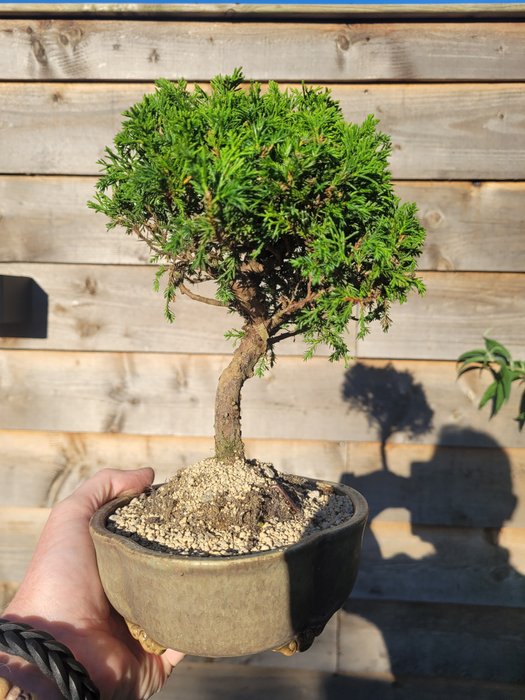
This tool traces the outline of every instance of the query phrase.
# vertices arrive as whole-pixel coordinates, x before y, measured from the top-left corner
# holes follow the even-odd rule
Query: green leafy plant
[[[458,377],[467,371],[476,370],[488,371],[491,375],[493,380],[484,393],[478,406],[481,410],[487,403],[491,402],[491,417],[497,414],[510,397],[513,383],[517,382],[521,384],[525,383],[525,361],[514,360],[508,350],[498,340],[484,338],[485,348],[471,350],[461,355],[458,359]],[[521,397],[518,416],[515,418],[521,431],[525,423],[525,389]]]
[[[124,113],[125,121],[101,163],[103,172],[90,206],[109,217],[108,229],[118,225],[147,244],[158,267],[156,287],[164,276],[167,317],[173,319],[171,304],[177,292],[203,303],[226,308],[242,317],[242,327],[229,332],[237,344],[233,358],[219,379],[215,408],[215,456],[226,461],[244,456],[240,420],[240,393],[245,380],[273,365],[275,344],[286,338],[302,335],[307,347],[305,357],[310,358],[321,343],[330,347],[332,361],[349,357],[345,334],[351,320],[357,320],[359,336],[365,336],[370,322],[378,319],[386,330],[389,323],[388,311],[392,302],[404,302],[410,290],[425,290],[414,271],[425,235],[413,204],[402,204],[394,194],[388,163],[391,147],[389,138],[376,129],[376,120],[370,116],[360,125],[345,122],[340,106],[326,89],[305,86],[283,91],[272,81],[265,92],[256,81],[243,86],[243,73],[237,69],[232,75],[215,77],[208,93],[196,85],[191,92],[186,82],[157,81],[156,90]],[[203,282],[214,281],[215,292],[206,296],[198,286]]]

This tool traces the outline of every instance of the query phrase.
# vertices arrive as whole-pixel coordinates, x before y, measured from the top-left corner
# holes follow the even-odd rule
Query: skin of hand
[[[169,649],[160,656],[149,654],[131,637],[123,619],[111,606],[105,595],[99,578],[94,547],[88,529],[90,518],[99,507],[119,495],[141,492],[153,482],[154,473],[150,468],[128,471],[104,469],[87,480],[71,495],[53,507],[42,533],[23,582],[2,616],[13,621],[25,622],[50,633],[69,648],[77,660],[84,665],[104,700],[146,699],[162,688],[175,665],[183,658],[183,654]],[[24,670],[34,674],[25,662],[17,660],[15,664],[18,670],[13,677],[23,688]],[[44,679],[45,694],[40,693],[39,698],[63,697]],[[3,655],[0,659],[10,667],[15,658]],[[7,676],[0,664],[0,675]]]

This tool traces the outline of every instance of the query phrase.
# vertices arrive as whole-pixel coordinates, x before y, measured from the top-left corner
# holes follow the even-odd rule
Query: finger
[[[153,482],[154,470],[148,467],[135,470],[125,470],[105,469],[100,471],[81,485],[66,501],[74,503],[76,507],[86,509],[91,514],[100,507],[112,499],[124,494],[137,494],[142,492]]]
[[[168,665],[172,668],[176,666],[184,657],[185,655],[181,652],[176,651],[172,649],[167,649],[161,656],[164,663]]]

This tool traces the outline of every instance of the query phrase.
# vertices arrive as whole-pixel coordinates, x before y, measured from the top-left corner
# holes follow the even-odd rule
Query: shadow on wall
[[[376,471],[365,474],[345,473],[340,480],[362,492],[369,502],[370,515],[359,576],[353,594],[345,606],[341,632],[341,670],[358,675],[389,674],[390,682],[359,680],[339,677],[338,690],[327,684],[323,697],[330,700],[340,697],[344,685],[347,697],[365,697],[368,683],[373,700],[388,698],[474,698],[464,681],[519,684],[525,680],[525,577],[512,566],[508,551],[500,542],[501,527],[511,518],[517,502],[513,492],[510,466],[507,455],[492,437],[474,430],[443,426],[428,461],[412,462],[401,476],[389,470],[387,440],[399,429],[408,437],[422,436],[432,428],[432,413],[421,386],[415,383],[409,372],[397,372],[392,366],[373,368],[357,365],[347,373],[342,393],[351,405],[367,412],[370,424],[376,425],[381,446],[381,463]],[[477,688],[476,700],[494,699],[493,690]],[[443,695],[431,678],[441,678]],[[515,698],[512,688],[502,697]],[[420,683],[415,696],[409,688]],[[418,677],[429,681],[406,680]]]
[[[374,367],[357,363],[346,372],[342,390],[343,397],[351,407],[363,412],[367,417],[369,425],[377,428],[377,433],[381,448],[381,460],[383,470],[388,470],[386,451],[387,440],[395,433],[402,431],[408,439],[426,434],[432,429],[433,412],[428,404],[422,385],[415,383],[410,371],[397,371],[390,363],[384,367]]]
[[[32,278],[8,275],[0,275],[0,337],[19,338],[47,338],[48,312],[48,295]]]

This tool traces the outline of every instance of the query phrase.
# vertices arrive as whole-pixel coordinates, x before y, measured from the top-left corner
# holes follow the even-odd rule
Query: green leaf
[[[511,373],[506,365],[502,365],[498,374],[498,381],[502,387],[504,397],[504,401],[508,401],[511,393],[511,389],[512,377]]]
[[[457,371],[457,373],[458,377],[463,375],[465,373],[476,369],[480,370],[484,369],[484,365],[479,363],[470,363],[468,362],[463,364],[463,366],[459,367]]]
[[[518,423],[519,428],[520,432],[525,424],[525,390],[522,394],[519,409],[519,413],[516,419]]]
[[[493,403],[492,410],[492,415],[496,415],[499,411],[503,405],[506,399],[505,396],[505,389],[502,381],[496,381],[496,392]]]
[[[497,381],[493,381],[489,386],[484,393],[479,403],[478,409],[482,409],[485,406],[487,402],[495,397],[497,389]]]
[[[508,350],[498,341],[489,338],[485,338],[485,344],[488,351],[496,358],[498,358],[508,365],[511,361],[511,356]]]
[[[464,353],[458,358],[457,363],[475,362],[482,363],[486,360],[487,355],[485,350],[481,349],[475,349]]]

